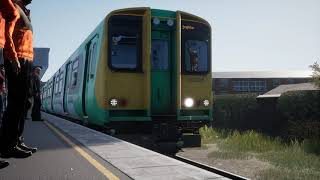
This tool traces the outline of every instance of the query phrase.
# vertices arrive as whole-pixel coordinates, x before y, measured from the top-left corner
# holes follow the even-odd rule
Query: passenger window
[[[123,16],[120,15],[116,16],[110,17],[109,24],[110,29],[109,34],[109,65],[111,69],[120,70],[130,70],[134,71],[141,70],[142,63],[141,58],[142,45],[141,41],[142,31],[142,17],[136,16]]]
[[[58,93],[59,85],[59,76],[56,76],[55,81],[55,89],[54,93],[57,94]]]
[[[72,86],[76,86],[77,82],[77,72],[73,72],[72,75]]]
[[[59,78],[60,78],[59,81],[59,93],[63,92],[62,91],[63,85],[63,72],[61,72]]]
[[[90,74],[94,74],[95,70],[95,67],[97,55],[96,52],[97,54],[97,43],[95,42],[92,47],[91,58],[90,73]]]
[[[71,81],[71,86],[73,87],[77,85],[78,68],[79,64],[79,60],[77,58],[72,64],[72,71],[71,76],[72,74]]]

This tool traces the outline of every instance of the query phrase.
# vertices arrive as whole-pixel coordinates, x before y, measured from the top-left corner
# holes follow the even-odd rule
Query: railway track
[[[228,172],[221,169],[206,165],[199,162],[194,161],[187,158],[181,156],[175,155],[176,156],[172,156],[172,158],[186,163],[197,167],[214,173],[230,179],[241,180],[247,180],[249,179],[244,177]]]

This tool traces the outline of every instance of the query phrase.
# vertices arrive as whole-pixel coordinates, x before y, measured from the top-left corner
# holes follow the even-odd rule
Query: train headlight
[[[210,102],[209,104],[209,100],[204,100],[203,102],[204,106],[207,106],[205,107],[209,106]]]
[[[160,24],[160,19],[158,18],[153,18],[153,24],[158,25]]]
[[[192,107],[193,107],[194,103],[194,100],[191,98],[186,98],[184,101],[184,105],[189,108]]]
[[[112,99],[110,99],[110,105],[114,107],[118,105],[118,100],[114,98]]]
[[[167,20],[167,25],[169,26],[173,26],[174,25],[174,21],[172,19],[168,19],[170,20]]]

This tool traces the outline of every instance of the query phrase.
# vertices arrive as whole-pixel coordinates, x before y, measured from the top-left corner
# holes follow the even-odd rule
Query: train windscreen
[[[110,18],[109,23],[109,65],[111,69],[118,70],[126,70],[137,71],[141,70],[141,63],[142,37],[141,39],[142,33],[142,17],[134,16],[129,16],[117,15]]]
[[[210,33],[210,28],[205,24],[198,22],[183,20],[181,24],[181,45],[182,71],[183,73],[192,74],[205,74],[209,72],[210,68],[210,63],[211,57],[210,53],[211,49],[210,44],[211,46],[210,40],[211,42]]]

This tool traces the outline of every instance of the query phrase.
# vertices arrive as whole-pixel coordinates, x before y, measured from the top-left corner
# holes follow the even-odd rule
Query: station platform
[[[160,154],[113,137],[49,114],[42,113],[45,122],[26,121],[24,136],[27,145],[38,147],[38,152],[34,153],[31,157],[24,159],[8,159],[10,165],[4,169],[0,169],[0,180],[4,180],[45,179],[70,179],[74,180],[91,179],[108,179],[115,180],[119,179],[156,180],[187,180],[192,179],[199,180],[228,179],[221,176]]]

